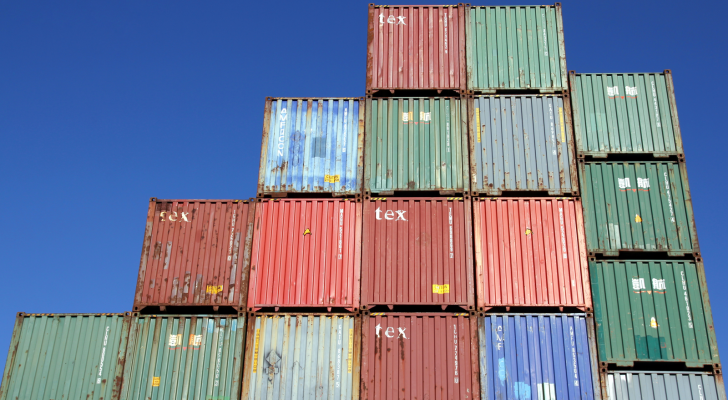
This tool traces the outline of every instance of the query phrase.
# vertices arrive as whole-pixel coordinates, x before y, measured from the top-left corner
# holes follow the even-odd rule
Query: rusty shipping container
[[[282,197],[296,193],[341,196],[354,196],[360,194],[363,175],[364,102],[364,98],[269,98],[266,101],[258,187],[258,196]]]
[[[622,252],[665,252],[675,256],[693,253],[699,257],[699,248],[685,163],[679,162],[580,162],[587,246],[590,253],[599,253],[609,256],[615,256]]]
[[[707,364],[719,364],[719,358],[704,269],[702,262],[643,260],[621,261],[591,259],[590,266],[600,360],[604,368],[610,363],[619,366],[632,366],[637,361],[676,361],[690,367],[701,367]]]
[[[395,399],[478,399],[480,395],[478,365],[477,317],[466,313],[373,313],[363,317],[361,385],[361,399],[366,400]]]
[[[392,306],[421,305],[455,305],[470,310],[474,310],[474,294],[472,244],[471,203],[470,198],[375,198],[365,199],[364,212],[362,275],[362,309],[380,305]]]
[[[119,400],[131,314],[28,314],[20,312],[17,316],[0,389],[0,399],[62,399],[75,400],[98,399]]]
[[[359,309],[362,204],[360,199],[322,199],[276,200],[258,199],[255,214],[255,231],[252,250],[248,305],[248,311],[274,307],[305,307],[340,308],[355,311]]]
[[[466,101],[458,97],[389,98],[385,99],[368,97],[367,102],[366,131],[365,194],[377,193],[381,195],[392,194],[396,191],[438,191],[442,194],[461,193],[467,192],[469,187],[467,125]]]
[[[359,399],[360,355],[361,325],[359,317],[351,314],[307,314],[256,314],[250,316],[247,340],[242,399],[256,400],[269,399]]]
[[[499,196],[504,192],[542,191],[552,195],[579,194],[571,125],[568,96],[520,95],[497,96],[476,96],[470,98],[470,147],[471,185],[473,193]]]
[[[369,4],[369,11],[367,50],[367,73],[366,84],[367,94],[371,94],[379,90],[418,89],[455,90],[459,91],[465,89],[465,9],[464,5],[454,6],[421,5],[405,6],[390,6]]]
[[[592,305],[581,202],[576,198],[499,198],[481,199],[475,198],[473,204],[478,309],[482,311],[495,307],[537,307],[541,306],[560,307],[575,307],[588,312],[592,310]]]
[[[228,400],[239,399],[245,338],[245,314],[228,316],[212,315],[141,315],[134,313],[129,337],[121,400],[170,399],[217,399]]]
[[[151,198],[149,208],[133,310],[139,311],[147,307],[159,307],[163,310],[168,307],[193,306],[210,306],[216,309],[221,306],[237,308],[244,306],[247,292],[248,272],[254,203],[246,200],[162,200]]]
[[[577,74],[571,70],[570,77],[575,133],[578,154],[586,156],[604,158],[610,155],[629,154],[660,157],[675,156],[682,159],[684,153],[677,112],[673,82],[670,69],[662,73],[623,73],[601,74]]]
[[[561,2],[553,5],[535,6],[466,6],[467,52],[467,85],[469,90],[479,93],[493,93],[499,90],[537,90],[543,93],[551,93],[568,90]]]
[[[478,326],[480,349],[481,399],[578,399],[589,400],[601,398],[595,346],[593,320],[586,314],[481,314]]]
[[[626,370],[622,371],[611,371],[602,373],[604,388],[603,399],[608,400],[726,400],[726,395],[722,375],[721,373],[676,371],[672,372],[658,371],[641,371]]]

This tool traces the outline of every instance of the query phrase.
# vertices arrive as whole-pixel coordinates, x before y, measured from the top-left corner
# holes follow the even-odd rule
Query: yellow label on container
[[[353,348],[353,329],[349,329],[349,338],[348,359],[348,373],[352,373],[352,368]]]
[[[449,284],[439,285],[433,284],[433,293],[438,294],[443,294],[450,293]]]
[[[564,121],[563,108],[561,107],[559,107],[559,111],[560,123],[561,132],[562,142],[565,142],[565,130]]]
[[[153,387],[159,387],[160,385],[160,377],[153,377],[152,384]]]
[[[476,108],[475,112],[476,114],[476,122],[477,138],[477,142],[480,143],[481,141],[481,130],[480,117],[479,108]]]
[[[260,334],[260,329],[258,328],[257,327],[256,331],[254,349],[253,371],[253,373],[257,372],[258,358],[259,351],[258,347]]]
[[[207,285],[206,289],[206,293],[210,294],[214,294],[221,293],[223,290],[223,286],[221,285],[215,286],[211,285]]]
[[[336,183],[340,182],[340,175],[325,175],[324,180],[325,182],[330,183]]]

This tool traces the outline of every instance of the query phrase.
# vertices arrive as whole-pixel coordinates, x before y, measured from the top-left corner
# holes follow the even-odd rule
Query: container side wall
[[[493,198],[474,200],[474,209],[477,297],[479,310],[501,306],[565,306],[578,307],[585,311],[591,311],[592,303],[580,200],[571,198]]]
[[[715,375],[704,373],[644,371],[615,371],[602,374],[606,389],[605,400],[660,400],[664,399],[675,400],[722,400],[726,398],[722,378],[717,380]]]
[[[629,367],[636,361],[682,361],[688,366],[700,366],[719,363],[717,348],[709,303],[702,296],[702,292],[708,289],[701,287],[702,265],[690,261],[589,261],[594,299],[600,361]]]
[[[362,203],[358,201],[347,199],[313,199],[309,200],[261,200],[256,206],[255,229],[251,261],[248,307],[251,311],[265,307],[341,307],[354,310],[359,308]]]

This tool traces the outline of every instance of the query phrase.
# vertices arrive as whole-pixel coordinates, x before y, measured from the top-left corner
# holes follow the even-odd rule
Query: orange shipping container
[[[589,312],[592,307],[581,201],[575,198],[475,198],[474,203],[474,220],[478,308],[482,311],[495,307],[533,306],[573,307]]]

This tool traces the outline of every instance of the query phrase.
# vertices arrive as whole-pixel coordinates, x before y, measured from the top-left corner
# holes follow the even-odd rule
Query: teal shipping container
[[[131,313],[119,314],[28,314],[20,312],[17,317],[0,389],[0,400],[18,399],[119,400]]]

